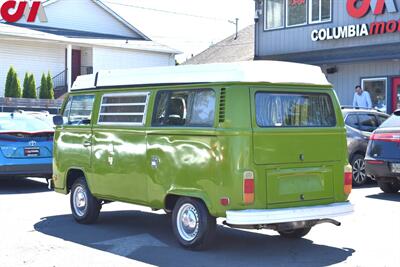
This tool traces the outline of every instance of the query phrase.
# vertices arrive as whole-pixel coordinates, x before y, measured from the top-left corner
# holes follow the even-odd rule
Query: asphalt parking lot
[[[338,227],[328,224],[316,226],[304,239],[290,240],[282,238],[272,231],[245,231],[219,226],[215,243],[208,251],[194,252],[182,249],[176,242],[172,232],[170,218],[161,211],[153,212],[146,208],[119,203],[112,203],[104,206],[97,224],[88,226],[75,223],[70,213],[68,197],[47,190],[45,183],[39,179],[27,180],[0,180],[0,267],[33,266],[86,266],[236,266],[400,266],[400,256],[398,244],[400,240],[400,194],[385,195],[373,184],[352,191],[351,200],[357,207],[354,214],[341,220],[342,226]]]

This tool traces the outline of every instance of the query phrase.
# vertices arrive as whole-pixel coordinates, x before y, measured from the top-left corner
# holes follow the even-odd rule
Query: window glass
[[[14,115],[4,116],[0,117],[0,132],[8,132],[10,131],[15,132],[19,131],[26,132],[51,131],[55,130],[47,123],[43,121],[32,116],[27,115],[23,115],[16,113],[12,114]]]
[[[294,94],[276,93],[258,92],[256,95],[256,118],[257,124],[261,127],[332,127],[336,125],[335,112],[329,95],[325,94]]]
[[[360,130],[370,132],[374,131],[378,126],[378,122],[376,120],[375,116],[371,114],[359,114]]]
[[[320,22],[327,21],[331,19],[331,0],[311,0],[310,9],[310,22]]]
[[[321,21],[331,20],[331,0],[321,0]]]
[[[363,90],[369,92],[371,99],[373,108],[385,113],[387,112],[386,101],[387,79],[385,78],[374,78],[372,79],[363,79],[362,82],[362,86]]]
[[[287,6],[286,4],[287,12],[286,10],[287,16],[286,15],[287,22],[287,26],[292,26],[305,24],[307,20],[307,7],[306,0],[287,0]]]
[[[265,7],[265,12],[266,16],[265,21],[265,28],[268,29],[273,29],[280,28],[284,26],[284,6],[285,0],[266,0]]]
[[[85,125],[90,124],[91,117],[94,99],[94,95],[82,95],[78,96],[74,96],[69,99],[66,106],[64,110],[64,114],[63,115],[65,123],[69,125]]]
[[[206,127],[212,127],[214,123],[216,98],[214,90],[208,89],[200,89],[198,90],[176,91],[162,91],[158,93],[152,123],[153,126],[183,126]]]
[[[355,114],[350,114],[352,115],[348,115],[346,119],[345,124],[351,127],[358,129],[360,129],[357,115]]]
[[[149,93],[147,92],[142,92],[138,93],[118,94],[107,94],[103,96],[100,111],[98,124],[119,124],[140,125],[144,124],[147,101]]]

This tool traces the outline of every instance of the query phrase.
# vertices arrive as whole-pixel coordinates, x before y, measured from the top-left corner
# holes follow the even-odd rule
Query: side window
[[[214,123],[216,98],[214,90],[210,89],[195,89],[197,90],[173,91],[164,91],[158,92],[152,121],[152,126],[177,126],[212,127]]]
[[[375,130],[378,126],[378,124],[373,114],[359,114],[360,128],[363,131],[371,132]]]
[[[136,93],[105,94],[102,98],[98,122],[98,124],[119,125],[134,125],[143,126],[145,122],[145,116],[147,107],[149,92],[140,92]]]
[[[63,113],[64,121],[66,125],[86,125],[90,124],[93,105],[95,96],[93,95],[81,95],[75,96],[70,97],[67,103]]]
[[[360,129],[359,121],[358,120],[358,116],[355,114],[352,114],[348,115],[346,119],[345,124],[356,129]]]

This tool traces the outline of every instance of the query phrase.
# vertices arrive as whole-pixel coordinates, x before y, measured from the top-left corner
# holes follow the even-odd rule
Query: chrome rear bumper
[[[355,207],[349,202],[343,202],[341,203],[336,203],[327,205],[313,206],[291,208],[275,209],[267,209],[263,210],[255,209],[251,210],[229,211],[226,212],[226,222],[231,225],[258,225],[282,223],[302,221],[318,220],[325,219],[330,219],[351,214]]]

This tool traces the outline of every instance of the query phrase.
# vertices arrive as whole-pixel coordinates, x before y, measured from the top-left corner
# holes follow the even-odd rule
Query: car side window
[[[372,132],[377,128],[378,128],[378,123],[374,115],[372,114],[359,114],[360,126],[361,131]]]
[[[358,116],[355,114],[352,114],[348,115],[346,119],[345,124],[356,129],[360,129],[359,121],[358,120]]]
[[[93,95],[80,95],[78,96],[74,96],[70,97],[66,105],[63,113],[64,123],[66,125],[89,125],[91,122],[91,118],[93,105],[95,96]]]
[[[215,91],[211,89],[195,89],[193,90],[165,91],[158,92],[152,121],[152,126],[174,126],[212,127],[214,123],[216,98]]]

